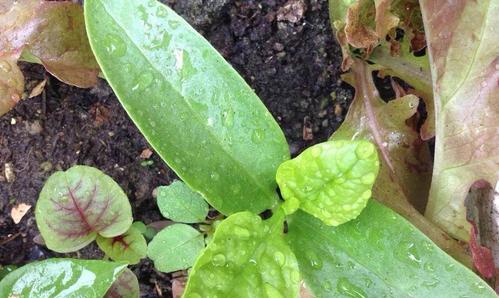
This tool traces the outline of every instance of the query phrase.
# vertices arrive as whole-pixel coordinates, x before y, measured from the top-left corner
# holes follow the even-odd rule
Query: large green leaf
[[[475,181],[484,180],[494,186],[499,178],[499,46],[499,35],[497,31],[499,27],[499,1],[433,1],[421,0],[421,8],[425,23],[425,29],[430,57],[435,102],[436,124],[435,162],[429,200],[425,215],[442,227],[450,234],[462,240],[468,240],[470,227],[466,219],[466,210],[464,202],[470,187]]]
[[[31,263],[16,270],[5,277],[0,283],[0,297],[38,298],[43,297],[103,297],[114,282],[126,267],[124,263],[117,263],[95,260],[59,259],[50,259],[42,261]]]
[[[372,194],[372,188],[379,170],[379,162],[376,147],[368,141],[342,141],[331,141],[315,145],[307,149],[297,157],[282,164],[278,169],[276,179],[280,187],[281,193],[286,202],[284,206],[288,215],[294,212],[299,208],[320,219],[326,224],[336,226],[357,217],[365,207]]]
[[[184,295],[185,298],[215,297],[298,297],[300,276],[296,259],[293,253],[283,239],[283,212],[279,211],[277,215],[266,221],[262,221],[259,216],[248,212],[243,212],[232,215],[222,222],[217,228],[212,241],[197,260],[190,274]]]
[[[307,284],[317,297],[465,297],[496,297],[494,291],[482,280],[468,269],[447,255],[418,230],[396,213],[372,200],[358,218],[338,227],[328,227],[313,217],[303,212],[296,213],[289,220],[288,240],[298,259],[301,271]]]
[[[289,150],[282,132],[273,118],[253,91],[236,72],[208,42],[172,10],[156,1],[136,0],[87,0],[85,4],[85,18],[91,45],[105,76],[130,116],[149,142],[174,171],[194,190],[199,192],[218,210],[225,214],[248,210],[258,213],[273,206],[277,201],[275,174],[278,165],[289,157]]]
[[[49,177],[40,194],[35,213],[37,225],[48,248],[57,252],[72,252],[80,249],[96,239],[97,235],[110,238],[123,234],[128,230],[132,223],[132,213],[130,204],[126,195],[121,188],[113,179],[97,169],[86,166],[74,166],[64,172],[60,170]]]

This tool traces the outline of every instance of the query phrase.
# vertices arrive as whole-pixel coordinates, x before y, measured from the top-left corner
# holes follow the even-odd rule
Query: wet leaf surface
[[[213,207],[225,214],[248,210],[258,213],[275,205],[277,201],[275,174],[278,165],[289,157],[289,150],[282,131],[255,93],[211,45],[171,9],[155,1],[109,1],[91,0],[85,2],[86,24],[93,49],[108,81],[134,122],[159,154],[186,184],[203,195]]]
[[[57,252],[70,252],[78,250],[90,243],[99,235],[107,238],[118,236],[126,232],[132,223],[132,216],[131,207],[126,195],[117,183],[111,178],[95,168],[84,166],[75,166],[64,172],[56,172],[46,182],[41,192],[37,203],[35,212],[37,224],[43,238],[48,248]]]
[[[157,188],[157,203],[161,213],[164,217],[177,222],[192,223],[196,223],[203,222],[208,214],[209,208],[207,203],[201,195],[193,191],[184,183],[180,181],[176,181],[169,185]]]
[[[300,211],[290,217],[287,238],[298,260],[300,269],[307,284],[316,297],[435,297],[496,297],[495,292],[482,280],[471,271],[453,259],[441,250],[417,229],[396,213],[372,200],[358,218],[337,227],[326,226],[312,216]]]

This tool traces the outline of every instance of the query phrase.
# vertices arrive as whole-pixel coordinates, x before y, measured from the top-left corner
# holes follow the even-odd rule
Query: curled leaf
[[[288,214],[293,213],[299,208],[323,221],[327,225],[338,225],[357,217],[364,208],[371,197],[371,189],[375,181],[379,168],[379,162],[375,146],[371,143],[366,141],[331,141],[324,143],[318,144],[306,150],[297,157],[289,161],[284,162],[278,169],[276,178],[283,196],[286,201],[285,207]]]
[[[138,298],[140,294],[139,283],[137,278],[133,272],[127,268],[123,270],[123,271],[109,289],[104,297],[107,298]]]
[[[432,1],[422,0],[421,4],[431,64],[435,103],[436,125],[435,163],[429,200],[425,215],[453,236],[468,241],[470,226],[467,221],[464,201],[472,184],[479,180],[485,180],[494,186],[499,179],[499,54],[497,29],[499,25],[499,1]]]
[[[116,261],[122,261],[131,264],[136,264],[140,262],[140,260],[146,256],[147,248],[147,243],[140,231],[132,227],[125,233],[111,238],[105,238],[99,235],[97,236],[96,241],[98,245],[104,252],[107,256]]]
[[[296,258],[284,240],[282,236],[283,216],[275,216],[266,221],[262,221],[260,217],[249,212],[241,212],[230,216],[217,227],[213,239],[197,260],[190,273],[188,282],[183,297],[189,298],[213,296],[226,297],[297,297],[299,292],[300,275]]]
[[[52,74],[63,82],[80,87],[90,87],[96,84],[99,67],[92,54],[86,35],[83,17],[83,11],[80,5],[66,1],[59,2],[51,1],[27,0],[22,1],[6,0],[0,8],[0,116],[14,106],[16,102],[20,100],[24,89],[24,78],[17,64],[18,59],[42,64]]]
[[[43,188],[36,206],[35,214],[38,227],[48,248],[58,252],[71,252],[82,248],[94,240],[98,235],[109,238],[121,235],[127,231],[132,223],[132,217],[131,208],[127,196],[114,180],[97,169],[86,166],[75,166],[64,172],[57,172],[50,176]]]

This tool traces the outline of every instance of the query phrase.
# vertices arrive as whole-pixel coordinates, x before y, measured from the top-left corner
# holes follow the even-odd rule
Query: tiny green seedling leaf
[[[126,267],[126,264],[96,260],[58,259],[55,258],[47,260],[31,263],[22,267],[7,275],[0,283],[0,297],[103,297],[111,286],[118,278]]]
[[[148,240],[152,240],[157,233],[157,231],[153,228],[146,226],[143,222],[139,221],[134,221],[136,222],[133,222],[131,227],[135,228],[136,229]]]
[[[190,223],[198,223],[204,221],[209,211],[208,205],[201,195],[193,191],[184,183],[180,181],[176,181],[168,186],[162,186],[157,189],[157,203],[161,213],[165,217],[177,222]]]
[[[197,257],[204,247],[204,240],[203,236],[200,232],[188,225],[182,224],[174,224],[160,231],[149,244],[147,252],[148,257],[154,261],[154,265],[156,269],[162,272],[171,272],[186,269],[192,267]]]
[[[379,163],[375,146],[371,143],[366,141],[329,141],[311,147],[295,158],[282,164],[277,170],[277,181],[280,187],[282,195],[286,201],[284,207],[287,213],[291,214],[299,208],[320,219],[326,224],[336,226],[357,217],[365,207],[371,196],[371,190],[379,170]]]
[[[140,294],[139,282],[135,275],[130,269],[126,268],[119,276],[117,280],[113,283],[111,287],[106,294],[104,298],[138,298]]]
[[[105,238],[99,235],[97,236],[96,241],[98,245],[105,254],[115,261],[122,261],[131,264],[137,264],[142,258],[146,257],[147,247],[146,241],[140,231],[130,226],[130,229],[124,234],[110,238]]]
[[[110,238],[121,235],[128,230],[132,222],[132,212],[127,196],[114,180],[97,169],[86,166],[75,166],[64,172],[56,172],[48,179],[40,194],[35,213],[37,225],[48,248],[54,251],[64,253],[78,250],[89,244],[99,235]]]
[[[217,227],[213,239],[197,260],[191,271],[184,295],[185,298],[206,297],[298,297],[300,276],[296,257],[283,239],[282,229],[284,216],[276,216],[264,222],[259,216],[248,212],[241,212],[230,216]]]

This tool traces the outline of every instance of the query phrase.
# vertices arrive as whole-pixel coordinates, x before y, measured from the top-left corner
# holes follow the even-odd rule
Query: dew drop
[[[361,178],[361,182],[364,184],[369,185],[373,184],[376,178],[376,175],[374,173],[370,173],[366,175],[365,175]]]
[[[126,54],[127,48],[125,42],[118,35],[112,34],[108,34],[105,39],[104,41],[104,45],[106,50],[108,54],[113,55],[117,57],[120,57]]]
[[[212,172],[210,176],[211,178],[212,179],[216,181],[219,180],[220,175],[218,173],[214,172],[213,173]]]
[[[282,267],[283,266],[285,265],[286,259],[285,255],[281,252],[280,251],[276,251],[274,254],[274,259],[278,265]]]
[[[133,90],[143,90],[148,87],[150,86],[153,81],[154,77],[152,73],[150,72],[145,72],[140,75],[136,84],[132,89]]]
[[[250,232],[246,229],[241,227],[235,226],[234,229],[234,234],[240,238],[244,239],[248,239],[250,236]]]
[[[308,251],[306,254],[307,259],[308,259],[311,266],[313,268],[317,270],[321,269],[323,266],[322,260],[318,257],[316,253],[312,251]]]
[[[361,159],[367,159],[372,156],[375,152],[375,148],[373,144],[369,143],[363,143],[365,142],[361,143],[360,143],[355,150],[355,152],[358,158]]]
[[[223,119],[223,125],[229,128],[233,126],[234,120],[234,112],[231,110],[227,110],[229,111],[224,111],[222,115]]]
[[[161,17],[163,17],[167,15],[167,13],[166,9],[165,9],[161,7],[159,7],[156,12],[156,16]]]
[[[258,144],[262,142],[264,138],[265,134],[265,132],[261,129],[255,129],[253,133],[251,138],[254,143]]]
[[[218,267],[223,266],[226,264],[226,259],[225,255],[221,254],[216,254],[212,259],[212,263],[213,265]]]
[[[326,282],[325,280],[322,284],[322,288],[325,290],[323,291],[330,292],[332,290],[332,286],[331,282],[326,280]]]
[[[175,29],[179,27],[180,23],[178,21],[174,20],[170,20],[168,23],[171,28],[175,30]]]
[[[342,277],[343,278],[340,278],[337,284],[337,290],[342,294],[349,297],[356,298],[366,298],[366,294],[358,287],[352,283],[347,279]]]

